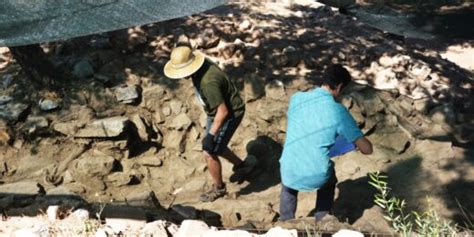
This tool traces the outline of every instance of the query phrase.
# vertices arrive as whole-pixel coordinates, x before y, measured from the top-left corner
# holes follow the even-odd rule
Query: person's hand
[[[214,135],[208,133],[204,138],[202,141],[202,149],[210,154],[214,154],[215,143],[214,140]]]

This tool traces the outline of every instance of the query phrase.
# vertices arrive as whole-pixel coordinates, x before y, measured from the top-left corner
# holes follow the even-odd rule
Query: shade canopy
[[[141,25],[148,24],[189,15],[213,8],[226,2],[226,0],[2,0],[0,7],[0,46],[18,46],[59,40],[116,30]]]

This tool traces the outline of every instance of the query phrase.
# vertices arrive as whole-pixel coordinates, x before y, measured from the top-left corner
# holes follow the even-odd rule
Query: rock
[[[161,124],[165,122],[165,117],[162,111],[160,110],[156,110],[153,117],[154,124]]]
[[[138,207],[129,206],[123,205],[106,205],[103,209],[101,215],[102,218],[108,218],[112,219],[117,218],[122,218],[140,220],[146,220],[148,219],[148,215],[145,209]]]
[[[207,49],[213,48],[216,47],[219,43],[221,38],[216,35],[215,34],[213,29],[206,29],[203,34],[199,35],[200,36],[196,39],[196,43],[200,48]]]
[[[12,195],[10,194],[19,195],[33,195],[44,194],[45,192],[43,186],[36,182],[30,181],[21,181],[19,182],[11,183],[0,185],[0,196],[7,194]]]
[[[77,209],[68,216],[69,219],[73,219],[79,222],[80,223],[82,223],[88,220],[90,217],[89,211],[84,209]]]
[[[319,2],[338,8],[346,8],[355,4],[356,2],[356,0],[323,0]]]
[[[295,229],[288,230],[280,227],[272,227],[265,235],[265,237],[297,237],[298,235],[297,230]]]
[[[243,20],[239,25],[238,27],[239,31],[246,31],[250,29],[252,25],[250,21],[248,20]]]
[[[151,135],[149,132],[151,129],[149,125],[145,123],[143,118],[138,114],[134,114],[130,117],[130,121],[136,126],[137,130],[139,136],[142,141],[148,141],[151,139]]]
[[[0,118],[2,118],[8,121],[13,121],[15,122],[20,118],[24,116],[28,113],[27,111],[29,107],[28,105],[20,103],[9,103],[5,105],[0,105]]]
[[[125,233],[133,233],[137,232],[145,226],[146,222],[145,220],[122,219],[120,218],[105,218],[105,225],[109,226],[113,231],[115,235],[125,235]]]
[[[170,116],[172,112],[171,108],[167,106],[166,106],[162,108],[162,112],[165,117]]]
[[[180,113],[179,115],[174,118],[170,126],[172,128],[179,130],[186,130],[191,126],[192,122],[190,118],[188,117],[186,113]]]
[[[107,237],[111,235],[114,235],[113,230],[108,227],[109,228],[105,227],[100,227],[102,228],[98,228],[95,234],[95,237]]]
[[[50,206],[48,207],[46,212],[48,217],[48,220],[51,222],[55,222],[58,218],[59,206],[55,206],[57,205],[53,206]]]
[[[93,76],[94,72],[94,69],[90,61],[85,59],[83,59],[79,61],[74,65],[72,73],[76,78],[87,78]]]
[[[62,134],[71,136],[75,135],[75,134],[80,127],[80,124],[78,124],[78,121],[72,121],[68,122],[63,122],[53,123],[52,127],[53,127],[54,130]]]
[[[181,225],[178,231],[174,236],[175,237],[179,237],[198,236],[205,236],[204,233],[210,229],[208,225],[202,221],[196,220],[184,220],[181,224]]]
[[[141,236],[145,236],[164,237],[168,237],[167,229],[166,228],[167,226],[167,222],[162,220],[158,220],[156,221],[150,222],[145,224],[141,231]]]
[[[181,113],[182,111],[183,103],[181,101],[177,100],[172,100],[170,103],[171,113],[177,115]],[[167,116],[167,113],[164,114]],[[164,110],[163,112],[165,112]]]
[[[154,206],[158,204],[158,201],[154,192],[149,190],[143,190],[145,191],[131,193],[126,196],[126,201],[128,205],[133,206]]]
[[[381,99],[379,98],[374,90],[365,90],[363,91],[356,91],[352,93],[351,94],[351,95],[363,112],[365,116],[372,116],[384,110],[385,106]]]
[[[171,209],[186,219],[195,219],[198,217],[198,213],[199,214],[197,209],[191,206],[184,206],[177,204],[178,205],[173,205],[172,204]]]
[[[45,223],[44,225],[36,226],[32,228],[23,228],[15,231],[12,236],[17,237],[41,237],[48,236],[48,227]]]
[[[75,198],[80,199],[82,198],[68,188],[62,185],[60,185],[60,186],[52,188],[47,191],[47,195],[66,196],[70,196],[71,198]]]
[[[183,153],[185,148],[185,140],[186,134],[183,132],[176,130],[172,130],[169,132],[164,137],[163,146],[170,149],[174,149],[180,152],[181,153]]]
[[[3,76],[1,81],[0,82],[3,88],[8,88],[13,80],[13,75],[9,74]]]
[[[165,94],[165,89],[160,85],[155,85],[144,89],[142,93],[142,105],[152,111],[158,111],[158,109],[163,102],[163,98]]]
[[[289,58],[288,55],[280,53],[274,53],[270,59],[270,65],[267,66],[269,66],[276,69],[281,69],[279,68],[287,66],[289,62]]]
[[[248,102],[254,101],[258,99],[264,95],[265,93],[265,87],[263,81],[264,80],[256,75],[251,75],[251,76],[245,78],[244,89],[245,101]]]
[[[43,99],[39,101],[39,105],[41,110],[44,111],[49,111],[57,109],[60,107],[58,102],[50,99]]]
[[[157,156],[147,156],[145,157],[141,157],[136,159],[136,162],[141,165],[146,166],[154,167],[158,167],[162,166],[163,161]]]
[[[423,99],[414,100],[413,104],[416,111],[418,111],[423,114],[427,114],[428,112],[431,108],[432,104],[431,99],[427,98],[421,98]]]
[[[143,30],[140,26],[139,26],[132,28],[128,29],[127,46],[130,51],[134,50],[136,47],[147,43],[147,32]]]
[[[379,64],[384,67],[390,67],[398,65],[404,65],[408,63],[411,59],[410,56],[402,55],[403,54],[398,54],[394,56],[391,56],[387,54],[384,54],[383,56],[379,58]]]
[[[0,96],[0,105],[2,105],[6,104],[14,99],[10,96]]]
[[[431,72],[431,70],[429,66],[423,63],[418,62],[414,64],[409,68],[409,73],[415,78],[418,80],[424,80],[428,77]]]
[[[228,237],[253,237],[258,236],[247,231],[241,230],[221,230],[211,229],[207,231],[201,236],[212,237],[219,237],[223,236]],[[268,235],[263,235],[266,236]]]
[[[110,174],[114,166],[115,160],[112,156],[97,154],[92,154],[94,155],[89,155],[83,158],[76,160],[75,164],[72,168],[72,173],[75,179],[76,179],[78,175],[81,176],[93,177],[98,176],[104,176]]]
[[[46,128],[49,126],[49,122],[48,121],[45,117],[37,116],[29,116],[25,122],[21,128],[25,130],[30,134],[36,133],[35,132]]]
[[[362,114],[363,112],[361,108],[356,104],[354,104],[350,110],[351,111],[349,111],[359,127],[365,124],[365,118]]]
[[[377,129],[377,132],[370,136],[370,139],[373,144],[378,145],[385,148],[393,150],[399,154],[404,152],[408,147],[410,143],[410,139],[405,132],[401,131],[395,127],[386,127],[381,130]]]
[[[133,103],[137,101],[139,99],[140,95],[140,89],[138,85],[135,85],[131,86],[119,87],[115,89],[115,94],[117,101],[127,104]]]
[[[428,115],[434,123],[445,124],[454,124],[456,118],[452,104],[446,104],[435,107],[431,110]]]
[[[0,146],[9,145],[12,140],[12,138],[10,134],[6,128],[0,128]]]
[[[222,224],[225,226],[238,226],[239,224],[239,222],[242,218],[241,214],[232,209],[224,212],[222,216]],[[234,195],[235,193],[237,197],[237,195],[235,192]]]
[[[331,236],[336,237],[362,237],[365,236],[361,233],[357,231],[345,229],[342,229]]]
[[[127,185],[132,181],[133,177],[134,176],[123,172],[115,172],[108,175],[105,181],[112,184],[115,187],[119,187]]]
[[[103,137],[116,137],[120,135],[124,131],[126,126],[129,121],[128,118],[124,117],[116,116],[118,117],[113,117],[94,121],[86,126],[86,127],[80,130],[73,136],[82,138]]]
[[[286,97],[285,87],[283,83],[281,81],[275,80],[265,86],[265,91],[266,97],[271,98],[271,99],[280,101]]]

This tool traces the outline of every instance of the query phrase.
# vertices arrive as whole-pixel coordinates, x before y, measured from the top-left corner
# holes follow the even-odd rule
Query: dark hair
[[[324,74],[324,77],[321,84],[329,86],[332,90],[336,89],[338,85],[342,83],[342,87],[341,89],[345,87],[350,83],[351,79],[351,77],[348,71],[340,64],[334,64],[329,66],[326,70]]]

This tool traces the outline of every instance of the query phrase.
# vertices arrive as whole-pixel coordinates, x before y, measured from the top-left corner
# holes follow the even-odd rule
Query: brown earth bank
[[[367,156],[354,152],[335,158],[338,181],[333,219],[317,227],[322,230],[357,229],[366,232],[390,232],[390,226],[383,218],[383,211],[372,202],[375,191],[368,183],[368,172],[382,171],[388,175],[392,194],[407,201],[408,210],[422,211],[432,208],[444,218],[460,225],[473,221],[474,198],[474,130],[473,71],[446,60],[425,41],[398,41],[331,8],[312,1],[291,1],[294,3],[278,2],[231,3],[204,13],[145,26],[41,45],[57,68],[72,73],[68,81],[57,81],[51,86],[42,87],[27,78],[6,48],[0,48],[0,207],[5,218],[24,215],[34,216],[52,204],[73,210],[82,208],[101,213],[101,218],[114,217],[151,221],[164,220],[178,223],[186,219],[200,219],[213,226],[232,228],[268,229],[277,225],[287,225],[278,222],[280,182],[278,163],[285,137],[287,104],[290,96],[297,91],[309,90],[318,85],[323,71],[330,63],[343,63],[356,81],[341,99],[375,147],[374,154]],[[239,86],[246,103],[246,115],[229,146],[242,158],[253,156],[258,159],[258,169],[243,183],[226,183],[230,194],[211,203],[200,203],[197,197],[212,184],[201,154],[201,141],[206,119],[195,97],[191,82],[184,80],[170,80],[163,77],[162,69],[172,48],[180,41],[187,41],[217,62]],[[289,226],[303,229],[314,209],[315,193],[300,193],[296,221]],[[230,164],[222,162],[225,181],[232,173]]]

